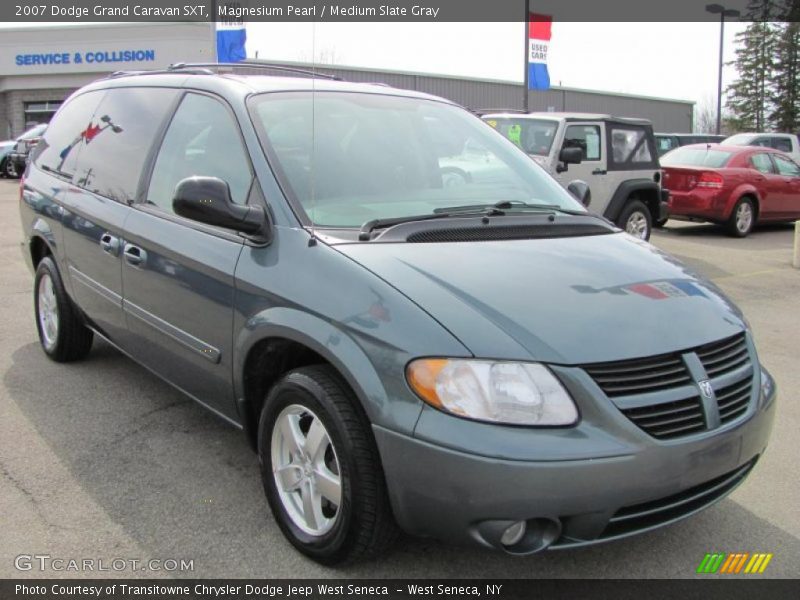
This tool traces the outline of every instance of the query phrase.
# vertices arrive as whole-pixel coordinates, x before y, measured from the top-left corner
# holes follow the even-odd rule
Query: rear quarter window
[[[658,168],[657,155],[652,134],[644,127],[611,123],[608,127],[607,143],[609,148],[608,157],[608,170],[645,170]]]
[[[177,90],[165,88],[116,88],[108,91],[97,108],[82,142],[75,174],[75,183],[87,190],[121,202],[127,202],[135,199],[144,162],[155,140],[156,135],[178,94]]]
[[[43,140],[37,148],[36,155],[32,158],[34,166],[70,180],[75,171],[77,158],[80,151],[87,139],[87,133],[90,129],[95,111],[106,91],[94,91],[78,95],[69,100],[58,112],[45,132]]]

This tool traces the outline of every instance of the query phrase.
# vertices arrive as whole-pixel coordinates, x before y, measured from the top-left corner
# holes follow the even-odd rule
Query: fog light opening
[[[506,547],[513,546],[519,542],[523,537],[527,528],[527,523],[523,520],[518,522],[514,523],[505,530],[500,540],[501,544]]]

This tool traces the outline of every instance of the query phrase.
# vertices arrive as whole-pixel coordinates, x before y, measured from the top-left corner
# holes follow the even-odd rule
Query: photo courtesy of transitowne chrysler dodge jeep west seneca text
[[[747,477],[766,447],[776,408],[774,381],[759,362],[748,323],[724,293],[673,258],[588,211],[525,153],[465,109],[437,97],[383,86],[328,80],[298,73],[239,75],[236,68],[181,64],[161,72],[118,74],[83,87],[64,103],[34,151],[19,190],[24,254],[35,274],[33,301],[41,345],[48,358],[63,362],[87,358],[95,335],[110,343],[245,433],[259,455],[264,489],[276,522],[296,549],[324,564],[338,564],[387,549],[399,530],[456,543],[472,543],[518,555],[616,540],[680,520],[722,499]],[[578,182],[569,187],[584,202],[588,187]]]

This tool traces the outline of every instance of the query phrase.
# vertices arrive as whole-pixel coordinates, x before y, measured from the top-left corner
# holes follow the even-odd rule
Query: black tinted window
[[[248,155],[244,147],[235,121],[232,115],[221,102],[210,97],[196,94],[188,94],[181,103],[172,121],[159,151],[147,194],[147,201],[172,213],[172,200],[175,188],[180,180],[196,175],[218,177],[228,183],[233,201],[239,204],[246,204],[252,177]]]
[[[155,88],[121,88],[108,91],[96,111],[78,159],[78,164],[75,181],[80,186],[88,190],[119,201],[129,201],[135,198],[142,167],[155,136],[177,92],[169,89]]]
[[[33,159],[36,166],[42,169],[57,173],[69,179],[74,174],[77,156],[91,134],[92,119],[96,108],[104,95],[105,91],[96,91],[82,94],[71,99],[59,111],[46,131],[42,142],[37,149],[37,154]]]
[[[771,147],[778,150],[785,152],[792,152],[792,145],[790,140],[786,138],[776,138],[778,137],[772,139]]]

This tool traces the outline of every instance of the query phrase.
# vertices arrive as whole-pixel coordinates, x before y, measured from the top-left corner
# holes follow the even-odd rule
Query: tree
[[[797,21],[800,16],[800,8],[794,6],[784,17],[785,21],[777,26],[777,39],[774,49],[774,67],[771,79],[771,98],[772,110],[769,115],[773,126],[777,131],[796,133],[800,127],[800,25]]]
[[[714,98],[711,94],[707,94],[695,107],[694,118],[694,133],[715,133],[716,129],[716,102]]]
[[[735,60],[731,62],[737,69],[737,79],[727,88],[728,108],[731,114],[729,122],[732,127],[741,131],[762,131],[767,129],[772,108],[773,94],[770,85],[774,76],[775,49],[777,42],[777,27],[769,20],[785,12],[783,0],[749,0],[746,18],[753,20],[745,30],[736,35],[737,50]]]

